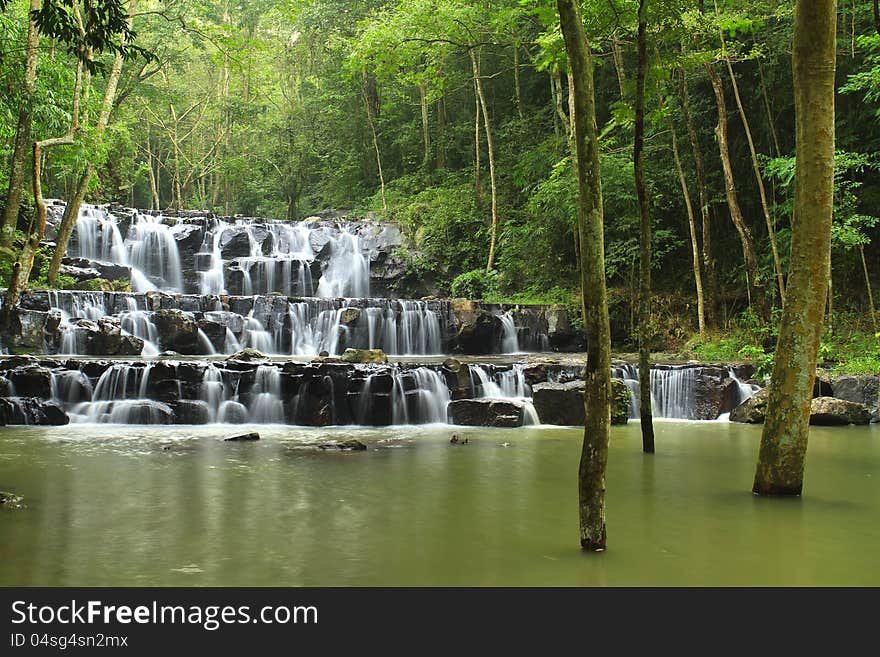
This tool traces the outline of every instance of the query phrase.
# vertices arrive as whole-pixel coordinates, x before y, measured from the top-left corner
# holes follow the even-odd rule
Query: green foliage
[[[498,285],[498,275],[496,271],[487,271],[484,269],[478,269],[460,275],[456,277],[451,286],[451,292],[453,297],[481,301],[486,299],[497,293]]]

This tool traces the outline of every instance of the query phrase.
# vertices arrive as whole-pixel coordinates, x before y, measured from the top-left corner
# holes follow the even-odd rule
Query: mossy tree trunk
[[[793,61],[796,122],[796,159],[794,216],[791,246],[791,264],[785,305],[783,311],[753,492],[762,495],[800,495],[802,491],[805,460],[808,439],[810,408],[827,294],[833,203],[835,128],[835,81],[837,0],[798,0],[795,10]]]
[[[589,50],[578,0],[556,0],[570,68],[573,74],[574,113],[571,118],[575,125],[579,198],[578,207],[579,236],[581,247],[581,278],[584,324],[587,341],[586,388],[584,399],[586,414],[584,439],[579,469],[579,498],[580,540],[583,550],[602,551],[606,546],[605,500],[606,470],[610,432],[610,397],[611,381],[610,334],[604,260],[604,236],[598,138],[596,125],[592,59]]]
[[[633,157],[635,182],[640,216],[640,255],[638,309],[639,374],[640,386],[640,416],[644,453],[655,453],[651,395],[650,341],[652,332],[650,319],[651,297],[652,231],[649,200],[645,177],[644,135],[645,131],[645,90],[648,61],[646,44],[647,18],[646,0],[640,0],[638,14],[638,35],[637,40],[638,60],[634,109],[635,116]]]

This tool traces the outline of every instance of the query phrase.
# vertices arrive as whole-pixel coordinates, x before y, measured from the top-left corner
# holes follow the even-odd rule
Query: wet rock
[[[454,373],[458,373],[462,367],[462,363],[458,360],[450,357],[443,361],[443,368],[450,372]]]
[[[0,426],[15,425],[42,426],[61,426],[69,423],[69,418],[62,408],[54,402],[38,398],[17,397],[0,399]]]
[[[583,426],[585,422],[585,412],[584,401],[585,383],[582,379],[565,383],[539,383],[533,387],[533,402],[542,424],[566,426]],[[612,425],[627,424],[631,403],[631,393],[622,380],[612,378],[612,390],[611,415]]]
[[[450,402],[448,406],[448,413],[452,424],[463,426],[475,426],[509,428],[522,427],[524,418],[524,404],[518,401],[503,399],[464,399]]]
[[[201,347],[198,334],[198,327],[192,316],[180,310],[170,309],[163,309],[156,312],[153,317],[153,321],[157,328],[159,335],[159,340],[163,350],[170,350],[189,355],[196,355],[201,353]]]
[[[732,411],[740,402],[739,386],[735,380],[730,377],[727,369],[716,367],[702,367],[697,369],[693,395],[692,419],[699,420],[715,420],[722,414]]]
[[[475,355],[490,354],[496,351],[502,332],[502,325],[499,317],[483,308],[480,304],[466,299],[452,299],[451,303],[455,326],[455,333],[454,340],[461,352]]]
[[[224,231],[219,241],[219,245],[223,259],[229,259],[247,257],[251,255],[251,243],[249,233],[247,227],[243,226],[232,226]]]
[[[229,361],[258,362],[268,360],[268,356],[267,356],[258,350],[251,348],[245,348],[229,357]]]
[[[821,368],[816,368],[816,377],[814,386],[813,397],[832,397],[836,396],[833,391],[833,377],[829,371]],[[848,399],[851,401],[862,401],[858,399]],[[841,397],[847,399],[849,397]]]
[[[863,404],[830,397],[820,397],[812,400],[811,407],[810,424],[825,426],[866,425],[870,424],[872,415],[871,409]]]
[[[380,349],[374,349],[370,350],[364,349],[354,349],[350,348],[345,350],[340,359],[343,363],[364,364],[384,364],[388,362],[388,356]]]
[[[523,374],[527,384],[534,386],[539,383],[543,383],[548,381],[548,369],[546,365],[539,363],[538,364],[530,363],[524,369]]]
[[[178,246],[179,251],[183,254],[184,252],[195,253],[200,249],[204,238],[204,226],[197,224],[179,224],[173,229],[172,234]]]
[[[132,335],[123,332],[118,318],[110,316],[104,316],[96,323],[85,320],[78,320],[73,324],[86,333],[86,349],[88,354],[102,356],[136,356],[142,353],[144,346],[144,341]]]
[[[52,374],[49,369],[35,365],[31,365],[15,369],[9,373],[8,378],[17,396],[26,397],[33,397],[43,399],[49,399],[52,395],[52,386],[51,386]]]
[[[347,308],[343,310],[340,316],[340,323],[346,326],[351,326],[357,322],[361,315],[361,310],[358,308]]]
[[[319,445],[318,448],[324,451],[365,451],[368,449],[366,445],[357,440],[352,439],[347,441],[326,443]]]
[[[731,411],[729,420],[732,422],[755,424],[761,424],[764,422],[769,394],[769,389],[763,389]]]
[[[203,425],[209,423],[209,410],[206,402],[198,400],[179,400],[173,405],[174,415],[174,423],[180,425]]]
[[[225,442],[252,442],[261,440],[259,433],[251,432],[252,433],[242,434],[230,437],[224,439]]]
[[[880,401],[878,397],[880,393],[880,377],[867,375],[863,376],[845,376],[835,379],[830,382],[831,393],[821,396],[832,396],[836,398],[865,405],[872,410],[873,421],[880,421]]]
[[[26,508],[22,497],[6,491],[0,491],[0,508],[9,509],[22,509]]]

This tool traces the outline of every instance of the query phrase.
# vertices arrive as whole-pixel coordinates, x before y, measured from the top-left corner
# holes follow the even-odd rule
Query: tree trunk
[[[768,237],[770,242],[780,299],[784,305],[785,285],[781,262],[776,239],[776,233],[770,213],[764,184],[750,127],[741,98],[738,85],[730,59],[726,52],[725,42],[722,33],[721,38],[722,48],[726,65],[731,81],[737,106],[747,139],[749,147],[752,165],[758,188],[763,212],[768,230]]]
[[[758,63],[758,69],[762,95],[770,129],[774,148],[775,157],[781,157],[781,149],[777,131],[773,115],[762,66]]]
[[[379,145],[377,129],[375,117],[375,111],[367,90],[367,86],[368,82],[366,73],[363,73],[363,79],[362,92],[368,121],[371,131],[380,184],[380,189],[383,206],[383,211],[388,209],[385,191],[385,183],[380,146]]]
[[[480,118],[481,112],[479,94],[477,90],[477,84],[475,79],[474,82],[475,116],[474,149],[475,183],[475,190],[477,205],[481,205],[480,201],[482,194],[481,171],[481,122]]]
[[[625,85],[626,87],[626,74],[619,39],[615,33],[611,38],[613,60],[618,81],[621,99],[626,96]]]
[[[429,115],[427,101],[427,92],[425,84],[420,84],[419,89],[421,113],[423,144],[423,166],[426,170],[429,167],[431,159],[431,143],[430,132]]]
[[[520,46],[519,42],[515,41],[513,49],[514,63],[513,62],[514,72],[514,80],[516,105],[519,118],[523,119],[525,118],[524,109],[521,86],[519,50]]]
[[[749,297],[749,304],[756,303],[761,306],[761,297],[759,289],[759,274],[754,240],[751,230],[745,222],[738,201],[737,192],[729,152],[727,130],[727,114],[722,81],[716,72],[713,64],[707,62],[706,67],[709,74],[716,100],[718,115],[718,123],[715,130],[724,173],[726,197],[732,221],[739,235],[742,246],[747,278],[747,289]]]
[[[859,245],[859,252],[865,279],[870,311],[873,330],[875,337],[878,333],[878,326],[871,282],[863,245]]]
[[[645,179],[644,135],[645,131],[645,84],[648,61],[646,47],[646,17],[647,13],[646,0],[640,0],[638,14],[638,61],[636,91],[634,107],[635,115],[633,156],[635,183],[639,208],[640,222],[640,248],[638,322],[640,401],[640,416],[644,453],[655,453],[651,395],[650,341],[652,332],[650,318],[651,296],[652,233],[649,199]]]
[[[29,0],[29,17],[26,49],[23,97],[19,108],[17,128],[9,174],[9,185],[0,233],[0,246],[9,247],[13,244],[20,206],[25,167],[31,143],[35,84],[40,33],[31,13],[40,9],[42,4],[40,0]]]
[[[445,96],[441,96],[437,102],[437,134],[438,140],[436,148],[436,168],[443,171],[447,166],[447,138],[446,134],[447,122],[447,118]]]
[[[753,492],[762,495],[800,495],[802,491],[811,402],[827,292],[833,205],[835,130],[835,77],[837,0],[798,0],[795,8],[793,62],[796,124],[796,163],[794,213],[789,284],[781,321]]]
[[[91,157],[86,164],[73,194],[68,200],[57,235],[56,246],[49,265],[47,278],[50,285],[55,285],[73,231],[76,225],[80,209],[86,194],[95,169],[100,163]],[[109,122],[110,115],[113,108],[118,84],[123,66],[123,54],[117,53],[110,71],[104,96],[98,120],[95,127],[93,138],[99,147],[102,142],[103,136]],[[128,24],[130,28],[132,20],[130,13]],[[129,10],[134,11],[134,2]]]
[[[680,72],[680,81],[678,87],[678,95],[688,133],[695,164],[700,206],[701,229],[702,239],[702,258],[706,279],[706,294],[708,301],[705,305],[707,323],[713,325],[718,323],[718,287],[715,269],[715,262],[711,248],[711,221],[709,207],[709,196],[706,181],[704,160],[695,124],[691,113],[688,87],[685,73],[683,68]]]
[[[575,112],[572,117],[576,132],[577,170],[579,192],[578,219],[582,258],[581,278],[584,324],[587,341],[586,384],[584,399],[586,415],[583,445],[579,469],[579,498],[580,542],[583,550],[602,551],[606,546],[605,499],[606,482],[605,478],[610,434],[610,332],[605,275],[603,213],[592,63],[581,15],[580,4],[577,0],[557,0],[561,26],[574,82],[573,90]]]
[[[672,142],[674,160],[678,174],[688,217],[693,259],[693,271],[697,297],[699,334],[701,338],[705,337],[706,324],[705,315],[705,302],[701,271],[700,254],[697,233],[695,216],[684,170],[681,162],[677,136],[674,125],[670,118],[669,123]]]
[[[494,267],[498,228],[498,210],[497,181],[495,163],[495,151],[493,134],[488,110],[488,106],[483,89],[478,56],[473,47],[470,51],[474,81],[480,108],[482,114],[484,130],[487,143],[491,193],[491,214],[490,245],[486,271],[491,271]]]

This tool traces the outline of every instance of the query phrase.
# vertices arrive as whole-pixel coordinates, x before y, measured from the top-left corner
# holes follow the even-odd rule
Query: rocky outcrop
[[[164,309],[156,312],[153,317],[153,321],[159,333],[162,350],[169,350],[188,355],[199,355],[203,350],[199,341],[198,326],[192,316],[181,310],[173,309]]]
[[[729,418],[731,422],[754,424],[761,424],[764,422],[769,392],[767,389],[763,389],[731,411]]]
[[[519,427],[523,425],[524,415],[524,402],[505,399],[466,399],[451,402],[448,407],[448,412],[451,423],[455,425],[506,428]]]
[[[830,380],[830,394],[825,395],[852,402],[862,404],[871,409],[873,422],[880,421],[880,377],[876,376],[864,375],[866,376],[843,376]]]
[[[584,403],[585,381],[579,380],[565,383],[540,383],[533,387],[534,405],[542,424],[569,426],[583,426],[585,422],[585,408]],[[621,379],[612,379],[612,424],[627,424],[631,403],[631,393]]]
[[[815,425],[827,426],[866,425],[870,423],[872,418],[872,413],[870,408],[863,404],[830,397],[819,397],[812,400],[811,405],[810,424]]]
[[[354,364],[383,364],[388,362],[388,356],[380,349],[354,349],[350,348],[345,350],[340,359],[342,362]]]
[[[69,417],[61,407],[53,401],[32,397],[26,397],[8,398],[0,398],[0,426],[15,425],[42,426],[57,426],[69,424]]]

